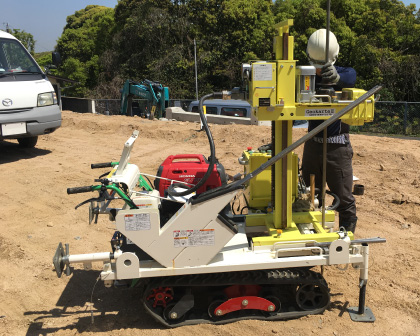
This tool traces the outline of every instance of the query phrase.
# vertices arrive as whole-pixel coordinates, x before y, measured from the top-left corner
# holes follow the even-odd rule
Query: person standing
[[[350,126],[339,119],[327,127],[327,155],[326,182],[330,191],[340,198],[340,204],[336,210],[339,214],[339,227],[344,227],[345,230],[355,232],[357,221],[355,198],[352,193],[353,181],[353,173],[352,164],[353,150],[350,141],[349,132]],[[339,46],[336,38],[334,34],[330,31],[329,46],[329,62],[325,61],[326,49],[326,29],[320,29],[313,33],[308,40],[307,49],[307,55],[311,64],[316,67],[316,83],[320,84],[323,81],[332,85],[335,91],[340,91],[344,88],[349,88],[354,87],[356,80],[356,71],[350,67],[340,67],[334,65],[339,53]],[[306,184],[309,185],[311,173],[315,175],[315,187],[322,191],[323,144],[323,130],[305,143],[302,161],[302,176]],[[308,133],[323,122],[323,121],[312,120],[308,122]]]

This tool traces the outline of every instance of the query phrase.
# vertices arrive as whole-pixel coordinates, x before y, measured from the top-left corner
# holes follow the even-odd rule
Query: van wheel
[[[32,137],[20,138],[17,139],[20,147],[27,148],[33,148],[37,144],[38,136],[36,136]]]

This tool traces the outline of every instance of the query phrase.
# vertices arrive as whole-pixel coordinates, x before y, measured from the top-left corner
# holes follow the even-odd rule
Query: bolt
[[[172,319],[176,319],[178,316],[179,315],[175,312],[173,312],[170,314],[170,318]]]
[[[268,311],[271,312],[273,312],[275,308],[275,306],[273,305],[269,305],[268,307]]]
[[[249,305],[248,304],[248,299],[247,301],[246,299],[242,301],[242,305],[245,306]]]
[[[221,316],[223,313],[221,309],[219,309],[216,311],[216,315],[218,316]]]

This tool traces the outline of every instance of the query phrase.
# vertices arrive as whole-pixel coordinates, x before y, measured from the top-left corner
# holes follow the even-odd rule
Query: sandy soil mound
[[[36,149],[20,149],[15,141],[0,142],[0,161],[4,180],[2,184],[0,220],[2,225],[0,233],[0,335],[95,334],[130,335],[267,335],[271,334],[294,335],[318,334],[323,335],[418,335],[420,326],[420,291],[418,283],[420,271],[420,246],[417,242],[420,231],[420,144],[418,139],[404,139],[359,135],[351,135],[354,152],[354,173],[365,186],[365,194],[357,197],[359,222],[356,236],[360,238],[381,236],[387,238],[387,244],[371,245],[371,264],[366,303],[373,311],[378,321],[372,324],[354,323],[350,319],[345,307],[358,305],[358,271],[351,269],[343,271],[333,267],[326,268],[324,275],[331,289],[332,304],[324,314],[283,322],[242,321],[222,326],[202,325],[183,327],[171,330],[163,328],[145,313],[136,292],[104,288],[101,281],[97,282],[98,267],[91,271],[77,269],[71,277],[58,279],[53,270],[51,260],[59,241],[70,243],[70,253],[81,253],[110,250],[109,241],[113,232],[113,225],[104,217],[99,217],[98,224],[88,225],[87,206],[74,211],[74,206],[87,198],[86,194],[66,195],[66,188],[91,184],[104,170],[90,170],[90,163],[113,161],[119,158],[123,145],[134,129],[140,130],[140,137],[136,142],[131,159],[144,173],[155,174],[162,161],[170,154],[195,153],[209,154],[209,147],[204,132],[197,132],[200,124],[171,121],[152,121],[136,118],[72,113],[65,110],[63,114],[63,126],[55,133],[41,137]],[[211,125],[217,156],[231,176],[242,171],[236,160],[247,146],[256,147],[270,140],[270,131],[267,127],[232,125]],[[293,134],[296,139],[304,134],[305,130],[298,130]],[[90,298],[93,298],[94,323],[91,317]],[[296,151],[301,155],[302,147]]]

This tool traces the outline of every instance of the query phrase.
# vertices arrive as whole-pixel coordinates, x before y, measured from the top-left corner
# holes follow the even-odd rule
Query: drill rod
[[[385,243],[387,239],[383,238],[377,237],[375,238],[371,238],[359,239],[350,241],[350,245],[363,244],[381,243]],[[327,247],[331,245],[331,242],[319,242],[321,243],[315,242],[309,242],[304,245],[307,247],[313,247],[311,246],[318,247]]]

